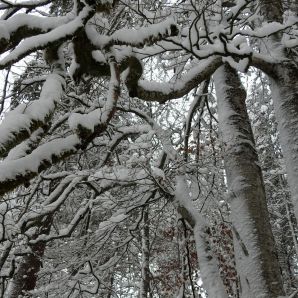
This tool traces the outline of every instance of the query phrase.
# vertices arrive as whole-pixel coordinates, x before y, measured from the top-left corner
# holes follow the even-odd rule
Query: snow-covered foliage
[[[298,70],[297,66],[298,22],[296,1],[238,0],[190,1],[46,0],[0,1],[0,283],[0,296],[5,297],[140,297],[276,298],[297,292],[298,260],[297,225],[293,210],[298,214]],[[247,77],[248,93],[240,82],[240,71],[244,82]]]

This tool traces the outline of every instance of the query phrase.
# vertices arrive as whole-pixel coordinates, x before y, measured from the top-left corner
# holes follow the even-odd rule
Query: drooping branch
[[[72,38],[86,23],[95,13],[94,8],[86,5],[76,18],[69,22],[63,25],[56,27],[52,31],[34,36],[27,38],[24,40],[6,56],[0,60],[0,69],[3,69],[11,65],[25,57],[31,53],[48,47],[55,46],[63,42]]]
[[[48,76],[43,86],[39,99],[27,104],[21,104],[14,110],[8,113],[0,126],[0,157],[5,157],[11,149],[29,137],[36,130],[40,127],[45,127],[53,112],[57,103],[62,98],[65,81],[63,72],[64,66],[64,60],[61,52],[55,48],[54,54],[52,54],[52,60],[49,62],[54,66],[53,73]],[[50,47],[47,51],[53,51]]]
[[[68,15],[60,17],[54,17],[44,18],[32,15],[23,14],[19,14],[10,18],[6,20],[0,20],[1,35],[0,36],[0,53],[3,53],[11,49],[16,47],[21,41],[32,36],[49,32],[49,31],[66,24],[74,19],[75,17],[73,13],[69,13]]]
[[[107,54],[107,60],[109,61],[111,77],[110,82],[109,89],[106,102],[102,109],[98,109],[86,115],[73,114],[70,120],[70,126],[76,133],[64,138],[53,140],[40,146],[27,156],[14,160],[9,160],[5,161],[0,164],[0,196],[35,177],[42,171],[48,168],[53,164],[58,162],[77,152],[80,149],[85,149],[92,140],[97,137],[106,130],[110,121],[114,114],[116,108],[116,104],[120,93],[120,74],[118,66],[113,55]]]
[[[34,211],[28,212],[19,220],[18,224],[21,231],[25,231],[27,230],[45,217],[49,215],[53,215],[61,206],[67,199],[72,191],[73,191],[77,184],[86,179],[87,175],[82,174],[78,175],[70,175],[62,180],[58,186],[52,194],[47,198],[46,202],[43,203],[39,212]]]
[[[81,144],[80,139],[75,135],[70,135],[69,137],[57,139],[49,142],[40,146],[36,149],[30,154],[24,157],[15,160],[3,161],[0,165],[0,195],[2,195],[22,184],[37,176],[41,171],[51,166],[52,164],[64,159],[74,153],[78,150]]]

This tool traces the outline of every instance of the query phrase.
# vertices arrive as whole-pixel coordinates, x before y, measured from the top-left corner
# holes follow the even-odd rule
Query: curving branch
[[[58,186],[55,190],[43,204],[41,210],[38,212],[35,210],[27,213],[22,217],[18,223],[19,229],[23,232],[33,226],[38,222],[48,215],[53,216],[54,212],[58,210],[67,199],[78,183],[82,181],[87,178],[87,175],[82,173],[77,175],[70,175],[62,180]]]
[[[99,35],[96,31],[94,27],[87,27],[87,34],[89,39],[97,48],[101,49],[110,48],[111,46],[118,45],[118,46],[122,45],[129,46],[137,48],[142,48],[147,45],[147,46],[152,45],[159,41],[171,36],[177,36],[179,31],[175,21],[171,17],[159,23],[149,25],[149,26],[136,29],[122,29],[118,30],[110,36]]]
[[[126,85],[128,86],[130,96],[137,97],[146,101],[155,101],[160,103],[164,103],[169,100],[178,98],[182,97],[190,92],[194,88],[198,86],[202,81],[209,79],[218,67],[222,65],[222,57],[213,57],[208,59],[207,59],[200,62],[194,67],[177,82],[167,83],[161,83],[151,82],[143,80],[130,80],[130,83]]]
[[[40,34],[30,37],[26,38],[15,48],[6,56],[0,60],[0,69],[3,69],[11,65],[37,50],[41,50],[52,46],[56,46],[61,43],[72,38],[86,23],[94,14],[95,12],[93,8],[89,6],[85,6],[76,18],[71,21],[67,23],[57,27],[50,31],[46,33]],[[7,36],[4,35],[5,41]],[[23,34],[22,37],[23,40]]]
[[[141,28],[136,30],[132,29],[122,29],[110,36],[99,35],[94,27],[89,25],[79,31],[73,39],[73,45],[74,57],[70,72],[75,82],[78,83],[82,75],[87,74],[100,77],[110,75],[109,67],[102,53],[113,46],[124,46],[144,48],[147,45],[151,45],[170,36],[176,36],[178,33],[178,27],[172,19],[168,19],[158,24],[153,24],[145,28]],[[130,75],[127,79],[128,86],[132,80],[137,79],[137,80],[141,77],[143,70],[142,64],[137,58],[132,55],[132,51],[125,48],[122,54],[121,50],[116,52],[116,59],[120,66],[121,73],[122,71],[129,67],[130,71]],[[81,51],[83,47],[85,51]]]
[[[61,52],[56,50],[54,56],[57,56],[51,62],[54,66],[53,73],[48,76],[43,86],[39,99],[35,101],[20,105],[14,110],[8,113],[3,121],[0,125],[0,157],[5,157],[12,148],[31,136],[34,131],[41,127],[45,128],[55,108],[56,103],[62,98],[65,81],[62,70],[64,67],[64,61]]]

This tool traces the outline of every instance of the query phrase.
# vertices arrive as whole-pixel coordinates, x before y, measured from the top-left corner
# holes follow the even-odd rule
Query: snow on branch
[[[143,185],[147,186],[153,183],[149,178],[148,173],[141,167],[128,168],[121,166],[113,166],[113,172],[109,173],[106,172],[106,168],[104,167],[95,172],[92,176],[90,175],[89,181],[97,180],[99,185],[100,189],[111,189],[112,187],[126,185],[134,185],[135,183],[139,183],[139,185]]]
[[[94,56],[92,52],[96,50],[95,46],[91,43],[87,36],[84,28],[83,28],[77,32],[72,41],[72,45],[73,55],[72,63],[69,70],[70,75],[77,84],[78,84],[83,74],[97,76],[110,76],[110,71],[109,66],[102,53],[103,52],[97,53]],[[96,59],[100,55],[103,59],[99,59],[101,60]],[[83,47],[84,51],[81,51]]]
[[[71,78],[72,76],[77,84],[83,74],[88,74],[96,76],[109,76],[110,74],[108,64],[103,53],[113,46],[117,45],[139,47],[143,47],[146,45],[152,45],[158,41],[170,36],[174,36],[178,34],[177,26],[172,18],[169,18],[164,21],[157,24],[153,24],[147,27],[136,29],[122,29],[117,31],[113,34],[111,36],[99,35],[94,26],[89,24],[83,29],[78,32],[73,40],[73,46],[74,56],[70,71]],[[116,49],[115,52],[117,62],[120,63],[120,70],[122,71],[129,67],[130,67],[131,73],[137,72],[137,76],[131,75],[137,79],[141,76],[143,69],[140,62],[132,54],[127,48]],[[82,46],[85,50],[82,51]]]
[[[47,215],[52,214],[59,209],[62,204],[66,201],[72,191],[73,191],[77,184],[87,178],[86,174],[81,173],[77,175],[71,175],[62,180],[56,191],[52,194],[51,194],[49,199],[42,205],[40,211],[36,210],[26,213],[21,219],[18,224],[20,230],[22,231],[29,223],[40,219]]]
[[[44,32],[49,31],[47,30],[53,29],[70,21],[75,17],[72,15],[68,15],[64,17],[57,17],[45,18],[37,16],[25,14],[19,14],[7,20],[0,20],[1,34],[1,38],[8,40],[13,36],[10,35],[16,34],[17,31],[24,27],[29,29],[33,29],[37,31]]]
[[[19,14],[10,18],[7,20],[0,20],[0,54],[15,46],[22,40],[33,35],[44,33],[48,31],[72,21],[75,17],[74,13],[70,13],[65,16],[59,17],[51,17],[47,18],[31,15],[23,14]]]
[[[105,165],[109,159],[109,158],[114,150],[121,141],[129,136],[138,134],[142,133],[146,133],[150,131],[151,129],[152,128],[148,125],[137,125],[139,126],[124,127],[119,129],[120,132],[115,135],[111,141],[109,145],[109,147],[105,155],[104,156],[100,166],[101,167]]]
[[[9,66],[25,57],[29,54],[39,49],[43,49],[52,45],[60,43],[69,39],[81,28],[85,25],[87,21],[91,18],[95,11],[90,7],[86,6],[79,14],[76,18],[66,24],[56,27],[52,31],[34,36],[24,39],[21,43],[6,56],[0,60],[0,69],[3,69]]]
[[[73,113],[69,118],[69,124],[70,128],[74,130],[82,140],[83,144],[83,147],[87,146],[92,139],[106,129],[109,122],[113,116],[116,108],[116,104],[118,100],[120,93],[120,74],[118,66],[114,55],[107,53],[107,59],[109,62],[110,70],[110,74],[111,74],[108,93],[107,98],[105,105],[101,108],[95,110],[87,114],[83,114]]]
[[[210,77],[219,66],[222,65],[222,58],[217,56],[206,59],[200,62],[179,80],[175,82],[171,83],[162,83],[152,82],[144,80],[136,81],[127,86],[129,90],[130,96],[139,98],[148,101],[155,101],[161,103],[163,103],[169,100],[182,97],[188,93],[194,88],[198,86],[202,82],[210,78]]]
[[[25,156],[33,151],[39,144],[41,140],[45,133],[45,130],[42,128],[40,128],[33,132],[29,138],[18,145],[11,150],[10,151],[5,160],[15,160]]]
[[[117,107],[119,110],[133,113],[138,116],[144,120],[151,126],[153,130],[160,140],[162,144],[164,152],[165,152],[170,159],[175,160],[178,158],[177,153],[172,144],[171,139],[168,133],[153,119],[147,114],[143,111],[139,109],[131,107]]]
[[[204,81],[200,87],[199,93],[194,96],[194,99],[190,106],[185,122],[184,146],[185,150],[184,151],[184,158],[187,162],[188,158],[188,154],[189,142],[190,134],[192,126],[191,126],[195,112],[202,109],[207,99],[208,89],[210,81],[210,80],[206,79],[208,80]],[[200,114],[201,116],[201,111]]]
[[[26,156],[16,160],[12,160],[4,161],[0,164],[0,195],[4,194],[9,191],[26,182],[38,175],[38,173],[52,165],[54,163],[76,152],[79,147],[81,143],[80,139],[75,135],[70,135],[70,136],[53,140],[40,146],[36,149],[30,154]]]
[[[59,230],[57,234],[53,234],[47,235],[43,234],[39,235],[36,239],[30,241],[31,244],[37,243],[41,241],[45,241],[47,242],[54,239],[59,239],[71,236],[74,230],[90,209],[92,206],[97,205],[102,203],[101,195],[105,192],[120,185],[122,186],[130,186],[135,184],[131,181],[129,181],[124,185],[118,181],[109,181],[105,185],[105,187],[101,187],[98,193],[91,198],[85,199],[82,203],[82,207],[77,210],[67,227]],[[54,212],[64,201],[76,184],[83,182],[86,176],[82,175],[73,180],[77,180],[68,184],[64,191],[55,203],[45,207],[45,209],[42,209],[40,213],[33,212],[25,217],[23,222],[35,220],[41,216],[45,216],[49,211]],[[128,217],[127,212],[123,213],[124,209],[121,213],[118,212],[114,214],[107,220],[100,223],[98,230],[104,230],[108,228],[113,228],[123,221]],[[74,175],[71,175],[73,179]]]
[[[28,137],[38,128],[45,125],[49,119],[50,116],[54,110],[56,103],[61,99],[65,82],[64,78],[60,74],[54,73],[48,76],[43,86],[39,99],[35,101],[19,105],[16,109],[8,113],[0,126],[0,157],[6,156],[9,150]]]
[[[5,3],[1,5],[0,4],[0,9],[5,9],[13,7],[26,8],[35,8],[39,6],[43,6],[48,4],[52,2],[51,0],[31,0],[19,2],[13,1],[15,2],[8,1],[10,0],[4,0],[6,1],[1,1]]]
[[[208,292],[211,297],[224,298],[228,298],[227,294],[218,270],[218,263],[211,250],[208,234],[208,224],[202,214],[195,208],[189,187],[188,188],[187,180],[185,175],[177,175],[176,180],[175,195],[174,202],[178,211],[185,220],[193,227],[194,231],[195,242],[197,247],[198,257],[200,261],[200,272],[201,272],[203,281]]]
[[[126,45],[123,47],[119,49],[114,49],[116,59],[119,64],[120,71],[122,72],[129,67],[129,73],[126,77],[126,85],[132,85],[141,77],[143,70],[143,66],[139,59],[132,54],[131,48],[125,47],[127,45],[143,47],[147,44],[151,44],[171,35],[175,34],[175,26],[171,19],[170,19],[163,22],[164,26],[159,27],[157,23],[148,27],[136,30],[130,29],[122,33],[122,30],[118,31],[113,36],[99,36],[95,29],[92,26],[88,25],[85,31],[84,28],[78,32],[73,40],[73,48],[74,56],[72,64],[70,68],[70,75],[77,84],[83,74],[101,77],[104,76],[110,76],[109,67],[104,55],[105,49],[115,45]],[[85,50],[82,51],[82,46]]]
[[[178,29],[176,23],[173,18],[169,18],[164,21],[156,24],[152,24],[147,27],[136,29],[122,29],[118,30],[110,36],[98,35],[98,34],[93,26],[87,26],[86,31],[88,37],[93,44],[100,49],[108,48],[114,45],[125,45],[140,48],[144,47],[146,45],[151,45],[167,37],[172,36],[176,36],[178,33]]]
[[[239,30],[234,29],[234,34],[231,36],[233,37],[237,35],[242,35],[252,37],[261,38],[268,37],[277,33],[285,30],[291,28],[298,23],[298,18],[296,17],[290,16],[292,17],[289,17],[286,23],[282,24],[278,22],[269,22],[271,23],[264,22],[261,27],[259,27],[253,30],[249,29],[237,29]]]
[[[97,109],[82,117],[78,117],[79,114],[73,114],[70,118],[70,126],[74,129],[76,133],[65,138],[61,138],[50,141],[40,146],[30,154],[15,160],[11,160],[7,159],[0,164],[0,194],[3,194],[28,181],[39,174],[43,170],[49,167],[54,163],[59,161],[75,153],[80,148],[86,148],[91,141],[105,131],[115,111],[116,104],[119,97],[119,92],[120,76],[118,67],[114,56],[108,53],[106,58],[109,62],[111,75],[107,100],[102,109]],[[30,125],[34,115],[34,119],[46,121],[45,116],[41,119],[42,111],[49,112],[49,107],[42,100],[38,100],[36,104],[30,110],[30,105],[23,110],[29,109],[30,113],[25,116],[22,123],[14,130],[10,130],[10,134],[8,133],[10,125],[15,127],[15,117],[6,117],[6,121],[3,130],[3,135],[6,136],[6,147],[2,145],[3,153],[15,146],[18,140],[12,136],[16,135],[21,127],[29,136],[32,132],[29,129],[33,129]],[[53,92],[62,92],[62,85],[58,86],[49,84],[44,87],[41,97],[46,99],[50,96],[50,107],[54,108]],[[25,137],[20,134],[19,137]],[[57,75],[53,74],[50,77]],[[11,141],[11,137],[14,141]]]
[[[59,239],[63,238],[70,237],[73,232],[79,223],[85,216],[90,209],[90,206],[93,204],[90,202],[78,210],[73,218],[66,228],[61,229],[57,235],[51,235],[53,234],[48,235],[44,234],[39,235],[36,239],[30,241],[30,244],[34,244],[40,242],[40,241],[45,242],[47,242],[55,239]]]

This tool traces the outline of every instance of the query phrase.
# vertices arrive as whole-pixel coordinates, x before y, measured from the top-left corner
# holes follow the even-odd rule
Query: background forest
[[[17,0],[0,0],[0,297],[15,298],[19,297],[184,298],[190,297],[229,298],[257,298],[298,297],[298,26],[298,0],[292,0],[130,0]]]

